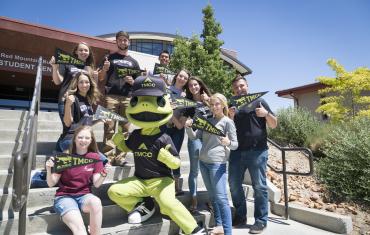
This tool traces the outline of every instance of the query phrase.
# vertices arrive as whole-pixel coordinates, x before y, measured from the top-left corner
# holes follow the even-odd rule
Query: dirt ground
[[[343,215],[347,215],[351,216],[353,225],[353,232],[350,234],[363,234],[370,235],[370,207],[354,203],[344,202],[334,202],[330,201],[327,190],[324,185],[317,180],[315,176],[288,176],[288,189],[289,203],[297,204],[305,207],[323,210]],[[295,172],[309,172],[309,161],[303,152],[286,152],[286,158],[287,170]],[[273,147],[271,145],[269,151],[270,154],[268,163],[272,166],[280,170],[282,169],[281,152]],[[271,170],[268,170],[267,175],[270,181],[280,189],[282,193],[281,202],[284,202],[283,187],[283,180],[281,174],[277,174]]]

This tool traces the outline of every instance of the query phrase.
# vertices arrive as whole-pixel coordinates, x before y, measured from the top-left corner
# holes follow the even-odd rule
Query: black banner
[[[173,98],[172,100],[175,106],[175,109],[181,109],[186,108],[195,107],[197,106],[197,102],[190,100],[186,98],[181,97],[179,98]]]
[[[59,172],[68,169],[81,166],[90,164],[95,163],[100,161],[101,160],[87,158],[72,154],[61,153],[57,153],[55,156],[54,165],[54,172]]]
[[[235,106],[238,110],[241,106],[250,104],[250,103],[268,93],[268,91],[264,92],[262,92],[249,94],[242,96],[234,96],[230,98],[230,102],[231,106]]]
[[[169,67],[156,63],[154,67],[153,74],[153,75],[157,75],[162,73],[163,74],[170,75],[174,75],[176,74],[167,68]]]
[[[136,69],[132,68],[130,68],[118,65],[115,65],[115,69],[116,79],[122,79],[127,76],[140,76],[142,72],[145,72],[145,70]]]
[[[103,120],[108,119],[116,120],[117,121],[127,122],[129,121],[125,118],[103,107],[99,105],[98,106],[94,115],[93,116],[94,120],[103,119]]]
[[[77,58],[76,58],[68,53],[58,48],[56,48],[55,53],[55,63],[58,64],[67,64],[79,66],[84,66],[85,64],[83,61]]]
[[[192,128],[193,127],[194,127],[200,130],[206,131],[212,134],[214,134],[220,136],[225,137],[225,135],[221,130],[216,127],[206,119],[204,117],[200,116],[195,116],[193,120]]]

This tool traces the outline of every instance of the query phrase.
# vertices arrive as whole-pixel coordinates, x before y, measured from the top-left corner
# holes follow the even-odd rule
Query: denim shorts
[[[88,198],[93,197],[94,197],[94,195],[90,193],[83,195],[70,196],[72,195],[60,196],[55,197],[54,202],[54,206],[55,212],[61,216],[62,216],[66,213],[72,210],[81,210],[84,203]]]

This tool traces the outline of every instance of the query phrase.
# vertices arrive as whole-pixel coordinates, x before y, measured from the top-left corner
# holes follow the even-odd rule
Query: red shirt
[[[91,192],[91,187],[93,184],[93,174],[100,173],[103,169],[103,165],[102,161],[85,165],[64,170],[60,172],[61,176],[58,185],[59,187],[56,193],[56,196],[71,195],[83,195]],[[96,153],[91,152],[81,156],[88,158],[100,160],[99,155]]]

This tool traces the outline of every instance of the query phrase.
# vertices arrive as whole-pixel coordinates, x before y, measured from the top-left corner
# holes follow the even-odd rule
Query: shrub
[[[370,119],[366,118],[361,119],[355,119],[351,121],[334,126],[323,142],[320,150],[327,156],[319,161],[317,165],[317,172],[320,178],[327,186],[334,198],[339,199],[362,200],[370,204]]]
[[[308,111],[304,109],[300,108],[291,108],[281,109],[277,111],[278,122],[278,126],[274,129],[269,129],[269,137],[281,145],[285,146],[289,144],[293,144],[298,146],[302,146],[309,147],[308,139],[315,135],[315,134],[320,128],[323,124],[319,122],[317,118]]]

